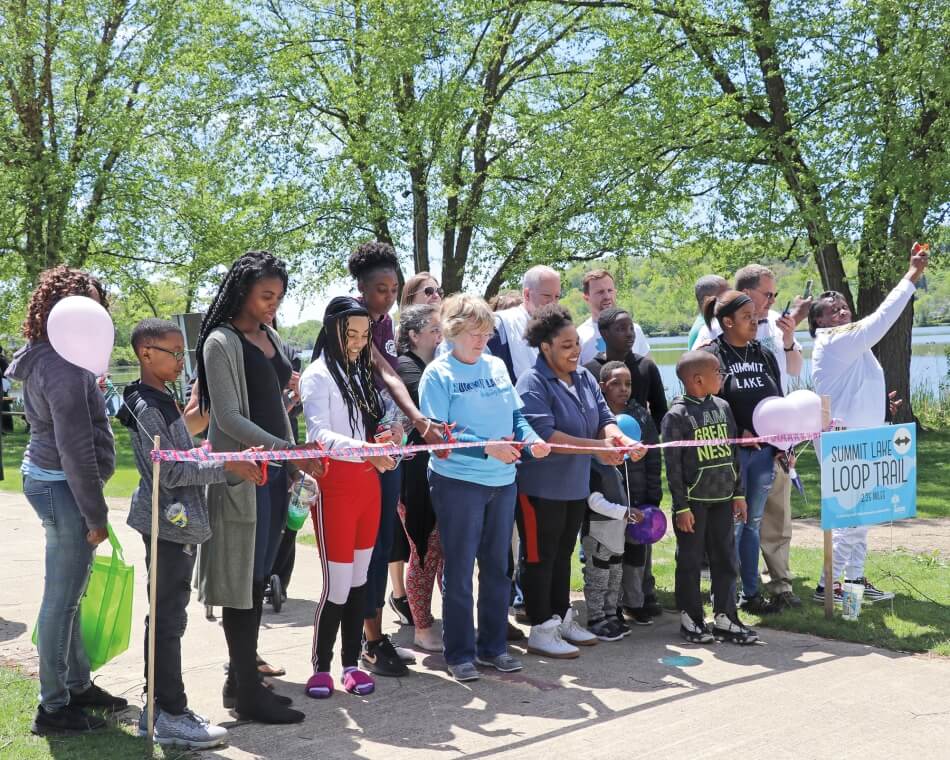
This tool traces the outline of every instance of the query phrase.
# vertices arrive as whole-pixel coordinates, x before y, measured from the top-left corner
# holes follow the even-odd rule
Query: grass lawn
[[[120,423],[112,421],[116,440],[117,456],[115,473],[105,486],[106,497],[130,498],[138,483],[138,475],[135,465],[128,432]],[[16,420],[16,432],[2,435],[2,458],[5,479],[0,481],[0,491],[21,492],[21,475],[19,469],[23,454],[29,435],[24,431],[22,421]]]
[[[896,593],[895,600],[863,606],[858,621],[842,621],[838,608],[834,620],[824,620],[823,605],[812,602],[811,597],[821,572],[822,549],[792,547],[791,565],[798,578],[794,581],[795,592],[803,599],[803,608],[761,618],[740,612],[745,623],[762,628],[769,627],[868,644],[897,651],[927,652],[950,657],[950,565],[930,555],[901,552],[869,552],[867,564],[868,575],[878,587]],[[666,609],[674,609],[674,541],[664,540],[654,548],[653,566],[660,601]],[[576,560],[572,573],[572,588],[580,592],[583,587],[582,565]],[[709,583],[703,582],[704,593],[708,593]],[[761,634],[767,640],[767,630]]]
[[[0,757],[21,760],[86,760],[91,757],[112,760],[139,760],[147,756],[145,740],[135,736],[135,726],[113,725],[90,734],[65,737],[39,737],[31,734],[30,727],[37,705],[38,681],[22,674],[15,669],[0,666]],[[169,759],[197,758],[197,754],[177,749],[164,753],[156,744],[154,757]]]

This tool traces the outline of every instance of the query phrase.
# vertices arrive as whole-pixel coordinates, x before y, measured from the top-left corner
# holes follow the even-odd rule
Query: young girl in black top
[[[198,380],[202,410],[210,410],[209,442],[215,450],[240,450],[257,445],[268,449],[292,447],[293,440],[282,394],[292,372],[279,337],[270,327],[288,285],[285,264],[267,252],[249,252],[236,261],[222,283],[202,323],[197,346]],[[323,474],[322,460],[302,460],[267,464],[265,483],[253,489],[243,484],[218,484],[209,486],[208,499],[213,536],[202,548],[199,586],[205,603],[223,606],[222,620],[230,657],[230,667],[223,694],[226,706],[235,706],[240,717],[268,723],[289,723],[302,721],[303,713],[288,708],[289,700],[262,687],[257,668],[256,653],[264,590],[275,558],[287,514],[288,468],[300,469],[316,478]]]
[[[718,357],[725,375],[719,395],[729,403],[742,438],[756,436],[752,414],[757,404],[766,397],[782,395],[779,369],[772,352],[763,348],[756,339],[758,326],[754,305],[750,296],[730,289],[715,299],[709,299],[703,311],[708,325],[716,317],[724,332],[704,349]],[[766,502],[774,477],[774,460],[781,452],[769,444],[753,444],[739,447],[740,469],[746,496],[747,514],[745,521],[736,525],[736,542],[744,601],[742,609],[755,614],[764,614],[776,611],[759,590],[758,564],[760,549],[760,526]]]

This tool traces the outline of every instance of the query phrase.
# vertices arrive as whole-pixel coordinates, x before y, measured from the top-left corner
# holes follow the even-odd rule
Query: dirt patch
[[[871,526],[868,537],[869,550],[878,551],[904,550],[913,553],[930,553],[936,551],[943,559],[950,559],[950,518],[919,518],[886,524]],[[823,534],[820,527],[820,520],[816,518],[801,518],[793,521],[793,546],[810,547],[823,547]]]

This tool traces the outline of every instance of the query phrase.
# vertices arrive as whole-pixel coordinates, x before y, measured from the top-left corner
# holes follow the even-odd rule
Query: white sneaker
[[[443,652],[443,639],[434,626],[429,628],[421,629],[417,627],[414,633],[414,645],[423,650],[430,652]]]
[[[597,636],[579,625],[576,619],[576,614],[573,608],[568,608],[564,618],[559,627],[559,631],[562,639],[576,646],[592,646],[597,644],[598,640]]]
[[[228,732],[225,728],[212,724],[206,719],[187,709],[183,714],[178,716],[170,715],[164,711],[157,711],[157,718],[154,729],[154,742],[163,746],[175,746],[194,750],[211,748],[222,744],[226,739]],[[139,730],[139,736],[145,736],[147,732],[140,723]]]
[[[572,659],[579,656],[579,648],[563,640],[560,632],[561,618],[556,615],[543,624],[532,626],[528,639],[527,652],[557,659]]]

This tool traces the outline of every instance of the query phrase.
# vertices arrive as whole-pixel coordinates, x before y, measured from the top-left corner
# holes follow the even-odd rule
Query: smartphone
[[[785,308],[784,309],[781,314],[782,318],[788,315],[790,311],[791,301],[792,303],[791,298],[787,303]]]
[[[810,279],[806,283],[805,289],[803,295],[803,299],[807,299],[810,298],[814,280]]]

